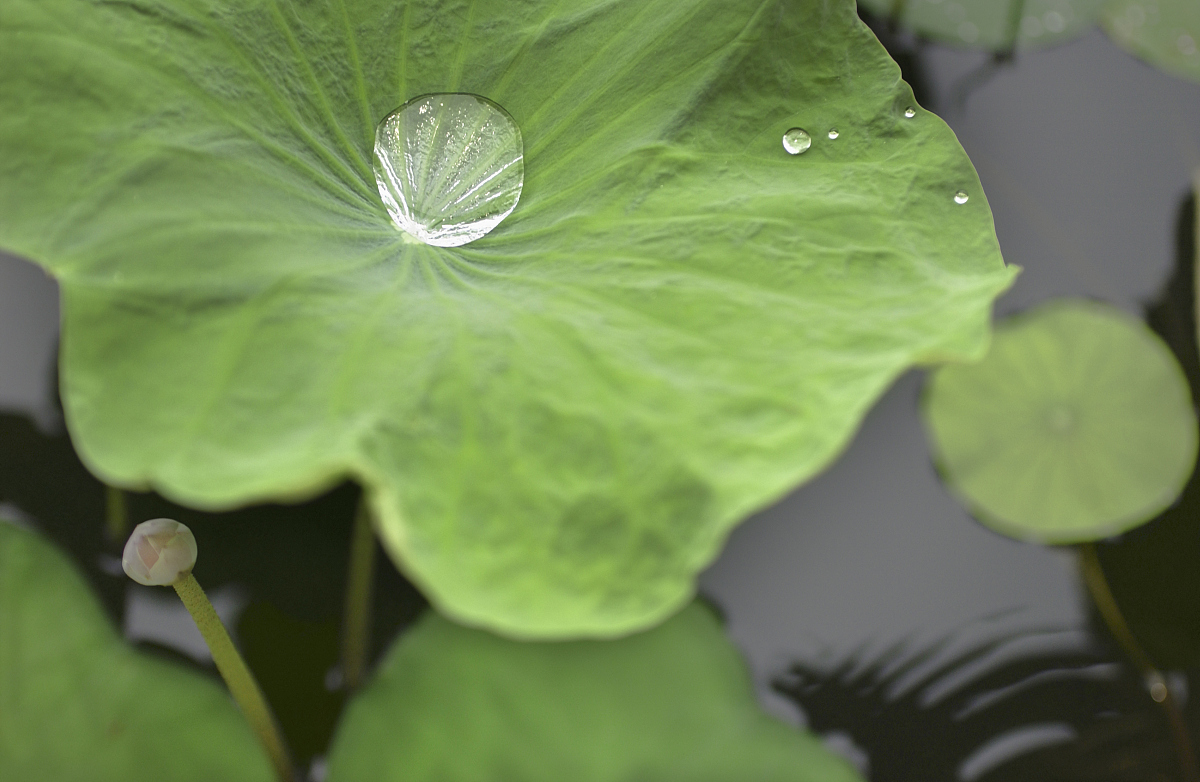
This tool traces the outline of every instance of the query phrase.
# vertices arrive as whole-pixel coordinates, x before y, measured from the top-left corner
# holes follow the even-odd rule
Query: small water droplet
[[[916,114],[916,110],[912,107],[907,107],[904,112],[904,116],[907,118],[913,118]]]
[[[967,203],[969,199],[969,195],[964,191],[961,190],[955,193],[954,199],[957,204],[963,204]]]
[[[445,93],[416,97],[387,116],[376,129],[374,168],[379,193],[395,225],[419,242],[440,247],[456,247],[478,239],[490,232],[515,209],[523,186],[523,143],[519,126],[499,105],[477,95]]]
[[[792,128],[785,132],[782,138],[782,143],[785,150],[792,155],[798,155],[804,153],[811,147],[812,141],[811,137],[805,130],[798,128]]]
[[[837,129],[830,129],[828,132],[828,137],[830,140],[834,140],[838,138],[840,134]]]

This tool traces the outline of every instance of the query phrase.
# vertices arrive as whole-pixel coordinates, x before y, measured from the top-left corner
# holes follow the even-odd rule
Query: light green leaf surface
[[[1105,11],[1103,20],[1105,28],[1113,39],[1126,50],[1165,72],[1200,83],[1200,3],[1195,0],[1111,0]]]
[[[9,782],[266,782],[274,776],[249,727],[220,685],[179,667],[133,651],[113,630],[93,595],[66,558],[34,534],[0,520],[0,779]]]
[[[859,776],[815,738],[764,714],[756,703],[744,664],[708,608],[695,604],[653,631],[614,641],[519,643],[456,625],[431,613],[395,645],[373,680],[348,709],[330,757],[328,782],[398,782],[504,780],[508,782],[730,782],[858,782]]]
[[[1051,543],[1071,543],[1105,538],[1146,522],[1175,500],[1191,473],[1197,456],[1197,422],[1185,376],[1167,346],[1145,324],[1111,307],[1081,300],[1051,303],[999,325],[989,355],[979,364],[943,367],[931,377],[924,400],[925,419],[943,477],[986,525],[1013,537]]]
[[[445,612],[519,636],[612,635],[652,624],[688,602],[696,572],[713,559],[730,527],[829,464],[883,388],[912,363],[975,356],[986,346],[990,302],[1013,278],[1000,257],[988,206],[970,162],[945,123],[923,111],[905,119],[913,94],[848,0],[558,0],[349,0],[307,4],[283,0],[4,0],[0,23],[0,245],[44,263],[63,285],[63,393],[73,440],[92,469],[112,484],[155,487],[176,500],[208,508],[313,493],[349,475],[367,485],[389,553]],[[487,237],[456,249],[406,243],[388,220],[369,166],[375,123],[406,100],[428,92],[476,92],[507,109],[525,136],[525,187],[515,212]],[[780,139],[791,126],[809,128],[816,141],[806,155],[788,156]]]
[[[902,26],[923,36],[959,46],[1000,51],[1049,45],[1059,43],[1082,34],[1096,22],[1108,0],[859,0],[864,7],[886,18],[898,18]]]

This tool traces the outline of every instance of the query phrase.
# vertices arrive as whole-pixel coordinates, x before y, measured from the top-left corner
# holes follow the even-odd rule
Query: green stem
[[[217,668],[226,682],[231,693],[254,730],[267,752],[280,782],[292,782],[297,779],[289,753],[276,720],[260,688],[231,639],[215,610],[195,578],[190,574],[173,586],[205,639]]]
[[[375,540],[371,524],[370,511],[364,497],[359,503],[353,526],[345,603],[342,655],[343,678],[347,689],[354,690],[361,683],[366,666],[370,637],[372,587],[374,578]]]
[[[1009,6],[1009,13],[1008,26],[1006,38],[1006,50],[1010,55],[1015,52],[1017,46],[1020,29],[1026,3],[1026,0],[1013,0]]]
[[[1168,717],[1183,777],[1186,782],[1200,782],[1200,772],[1188,730],[1178,703],[1165,683],[1165,679],[1139,643],[1128,625],[1112,593],[1099,560],[1094,544],[1087,543],[1079,545],[1083,576],[1090,595],[1111,633],[1149,685],[1151,697],[1162,706]]]
[[[106,486],[106,530],[110,539],[116,541],[123,541],[129,536],[129,518],[125,491],[111,486]]]

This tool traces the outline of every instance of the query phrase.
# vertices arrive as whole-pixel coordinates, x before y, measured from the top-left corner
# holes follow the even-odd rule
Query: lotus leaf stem
[[[1137,640],[1127,623],[1113,595],[1099,560],[1094,543],[1086,543],[1079,546],[1084,580],[1091,597],[1107,627],[1146,682],[1151,696],[1165,711],[1169,721],[1183,779],[1187,782],[1200,782],[1200,777],[1195,754],[1179,704],[1166,684],[1166,680]]]
[[[280,728],[260,688],[211,603],[192,573],[197,557],[197,548],[193,534],[185,525],[170,519],[155,519],[138,524],[126,543],[122,560],[123,569],[131,579],[148,586],[172,586],[193,618],[210,651],[212,658],[236,702],[267,752],[280,782],[293,782],[298,779]]]
[[[350,690],[357,688],[361,683],[366,666],[370,642],[370,630],[376,544],[369,509],[365,496],[359,503],[353,525],[345,602],[342,653],[342,668],[344,685]]]
[[[106,486],[106,530],[110,540],[117,541],[124,540],[129,533],[129,519],[126,495],[124,491],[116,487]]]

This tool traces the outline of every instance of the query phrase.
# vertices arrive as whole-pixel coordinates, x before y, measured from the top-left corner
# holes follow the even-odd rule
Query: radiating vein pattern
[[[489,233],[516,208],[523,185],[523,143],[519,127],[503,108],[484,98],[469,94],[445,93],[416,97],[386,117],[376,129],[374,170],[381,197],[397,227],[419,241],[433,246],[454,247],[474,241]]]

